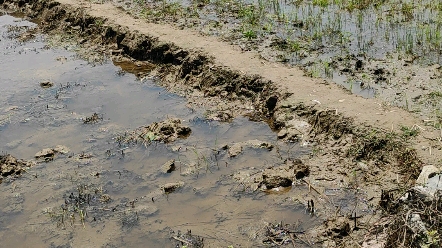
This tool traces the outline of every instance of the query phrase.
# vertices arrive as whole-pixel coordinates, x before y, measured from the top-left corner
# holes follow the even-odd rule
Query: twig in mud
[[[297,235],[296,234],[295,232],[290,232],[289,230],[289,235],[290,235],[292,242],[294,248],[295,246],[295,245],[294,241],[295,237],[302,242],[308,246],[312,246],[311,242],[306,241],[302,239]]]
[[[296,246],[294,240],[294,235],[291,233],[289,233],[290,239],[291,237],[291,242],[294,248],[296,248]]]
[[[328,181],[332,181],[336,180],[336,178],[332,178],[322,177],[318,177],[320,178],[316,178],[314,179],[320,181],[321,180]]]
[[[312,189],[318,194],[325,198],[326,199],[330,202],[330,199],[328,198],[329,197],[320,192],[316,189],[308,182],[304,179],[300,179],[309,186],[309,190]]]
[[[187,245],[191,244],[187,241],[178,237],[174,236],[172,238]]]
[[[283,160],[282,156],[280,152],[279,145],[278,147],[277,143],[275,143],[275,150],[278,156],[281,160]]]

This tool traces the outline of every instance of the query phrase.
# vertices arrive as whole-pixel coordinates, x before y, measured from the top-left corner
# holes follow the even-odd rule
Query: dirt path
[[[306,77],[301,70],[283,65],[279,63],[270,62],[260,59],[258,54],[252,51],[242,52],[240,48],[220,41],[214,37],[202,36],[191,30],[180,30],[169,25],[164,24],[148,23],[142,20],[136,19],[109,3],[95,4],[85,1],[59,0],[60,3],[67,4],[72,6],[85,8],[90,15],[105,18],[111,23],[115,23],[128,27],[132,32],[136,30],[148,36],[158,37],[159,41],[175,44],[185,50],[198,50],[213,57],[216,64],[251,75],[257,74],[276,83],[280,90],[292,94],[287,100],[294,104],[303,102],[307,105],[314,104],[320,104],[319,109],[333,109],[347,117],[353,118],[358,125],[367,125],[388,130],[397,130],[402,126],[411,127],[415,125],[423,126],[422,121],[414,117],[405,110],[395,107],[388,106],[377,99],[366,99],[346,92],[339,86],[327,83],[323,80]],[[437,140],[440,136],[439,132],[427,128],[420,133],[413,145],[420,157],[425,163],[434,164],[442,158],[442,153]],[[429,149],[430,145],[435,147]]]

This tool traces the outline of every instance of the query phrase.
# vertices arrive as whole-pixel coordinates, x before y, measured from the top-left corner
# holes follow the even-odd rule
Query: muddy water
[[[249,247],[262,245],[267,223],[285,223],[296,224],[296,231],[301,232],[318,224],[321,218],[306,214],[305,206],[298,199],[308,199],[308,189],[301,185],[270,192],[252,191],[233,176],[241,171],[258,172],[265,168],[281,164],[285,158],[295,158],[309,152],[307,148],[277,142],[275,134],[265,124],[251,122],[243,118],[236,119],[231,123],[210,122],[204,118],[204,110],[189,108],[184,98],[168,93],[148,78],[138,78],[110,62],[92,65],[76,57],[75,46],[56,49],[49,47],[45,36],[35,33],[31,36],[24,35],[36,25],[4,14],[0,19],[1,46],[0,63],[0,150],[26,160],[33,159],[34,154],[45,148],[65,145],[71,150],[65,154],[57,154],[53,161],[39,162],[19,179],[5,182],[0,185],[0,247],[175,247],[182,233],[190,232],[204,238],[205,247]],[[118,144],[114,138],[136,128],[166,119],[171,116],[178,117],[193,130],[190,136],[170,144],[155,143],[149,146]],[[274,144],[278,149],[245,148],[242,154],[230,159],[225,151],[218,152],[219,146],[256,139]],[[161,189],[161,185],[178,182],[181,187],[166,195]],[[170,159],[175,159],[176,170],[165,174],[161,166]],[[87,124],[83,122],[95,113],[99,117],[96,122]],[[42,87],[41,83],[51,82],[52,87]],[[296,241],[301,248],[306,243]]]

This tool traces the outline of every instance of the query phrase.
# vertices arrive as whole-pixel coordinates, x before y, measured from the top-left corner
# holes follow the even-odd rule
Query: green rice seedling
[[[168,2],[164,0],[162,3],[162,12],[166,15],[172,16],[175,17],[179,14],[181,14],[181,6],[180,4],[176,2],[168,3]]]
[[[249,30],[245,30],[243,33],[244,37],[248,39],[249,40],[258,38],[257,37],[257,35],[256,31],[255,31],[252,29],[247,29]]]
[[[401,7],[401,11],[407,21],[412,19],[413,17],[413,11],[414,7],[413,2],[408,2],[410,3],[404,2],[403,2]]]
[[[248,5],[244,6],[242,5],[239,10],[238,13],[238,17],[243,19],[246,23],[251,25],[254,26],[258,24],[260,20],[260,15],[259,11],[256,10],[254,5]]]
[[[343,0],[332,0],[332,2],[333,4],[338,6],[341,7],[342,7],[343,3]]]
[[[328,61],[324,61],[323,63],[325,76],[330,78],[333,77],[333,69],[331,67],[329,62]]]
[[[264,24],[262,29],[264,30],[262,31],[265,31],[269,33],[273,32],[273,24],[270,22],[268,22]]]
[[[435,100],[440,100],[442,97],[442,92],[438,91],[432,91],[434,92],[430,92],[428,95],[428,98]]]
[[[358,11],[357,18],[357,22],[358,28],[362,28],[363,22],[363,13],[362,11]]]
[[[288,44],[289,42],[289,45],[290,51],[295,52],[296,52],[300,51],[302,47],[298,40],[289,40]]]
[[[83,228],[85,228],[85,211],[80,209],[79,212],[80,220],[82,224]]]
[[[405,126],[401,126],[400,130],[402,131],[402,135],[401,136],[405,139],[406,139],[410,138],[415,137],[419,134],[419,130],[415,127],[410,127],[412,128]]]
[[[278,19],[279,21],[283,15],[282,9],[280,4],[279,0],[272,0],[272,4],[273,10]]]
[[[318,6],[322,7],[323,8],[327,7],[330,3],[329,0],[313,0],[312,4]]]
[[[320,76],[320,72],[317,65],[315,63],[315,65],[309,68],[306,74],[306,76],[307,76],[314,78],[319,78]]]

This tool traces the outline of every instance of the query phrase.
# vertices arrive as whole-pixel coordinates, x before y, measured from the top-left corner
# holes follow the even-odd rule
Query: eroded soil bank
[[[386,205],[389,211],[392,206],[384,202],[394,202],[413,185],[419,174],[423,165],[437,163],[439,156],[438,132],[423,128],[417,136],[412,127],[421,123],[405,111],[385,106],[373,100],[369,100],[346,94],[338,87],[303,77],[299,70],[261,61],[252,53],[243,53],[234,48],[209,37],[201,37],[188,30],[177,30],[169,26],[143,22],[131,18],[110,4],[95,4],[65,1],[32,1],[28,3],[9,1],[3,3],[6,9],[19,10],[39,22],[41,29],[52,34],[69,34],[87,51],[109,55],[117,62],[135,60],[139,63],[152,63],[156,66],[150,74],[139,74],[157,77],[160,83],[171,91],[184,95],[192,106],[203,106],[206,110],[206,118],[213,120],[229,121],[238,116],[246,116],[254,120],[266,121],[276,132],[279,140],[304,144],[312,147],[313,152],[302,159],[309,171],[302,174],[308,177],[278,180],[281,187],[298,182],[309,187],[314,208],[308,200],[307,208],[327,221],[319,228],[308,230],[309,244],[318,243],[327,247],[336,246],[349,247],[384,241],[384,237],[392,232],[389,228],[389,217],[384,221]],[[273,188],[275,180],[265,183],[257,182],[252,176],[256,174],[263,179],[269,178],[267,170],[259,172],[247,172],[245,178],[239,173],[237,177],[245,189],[255,190],[263,185]],[[291,165],[288,159],[271,177],[282,178],[278,174],[294,170],[299,173],[299,168]],[[334,198],[332,189],[348,195],[339,200]],[[241,145],[227,147],[229,155],[236,153]],[[398,240],[389,240],[388,245],[394,246]],[[412,239],[408,238],[403,241],[412,244]]]

